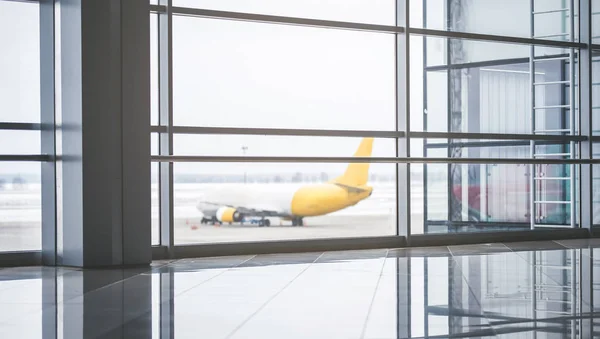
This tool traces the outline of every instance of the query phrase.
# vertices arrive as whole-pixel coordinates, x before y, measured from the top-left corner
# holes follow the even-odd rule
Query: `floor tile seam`
[[[130,277],[120,280],[114,282],[92,290],[86,292],[76,296],[71,297],[67,299],[64,299],[61,303],[65,304],[69,302],[78,298],[83,297],[91,293],[96,292],[115,285],[129,280],[140,276],[144,274],[148,274],[148,272],[152,272],[156,269],[160,269],[168,266],[176,262],[180,261],[179,259],[174,261],[162,264],[158,266],[150,267],[150,269],[134,275]],[[256,255],[239,264],[236,267],[251,259],[255,257]],[[201,284],[213,278],[212,276],[211,278],[207,280],[200,283]],[[86,269],[83,269],[79,272],[84,272]],[[217,275],[217,276],[221,274],[227,272],[225,271]],[[188,290],[184,291],[187,292]],[[230,267],[233,268],[235,267]],[[159,273],[161,272],[156,272]]]
[[[371,312],[372,312],[373,305],[378,292],[381,280],[382,279],[386,261],[387,261],[387,256],[389,252],[389,249],[386,249],[386,254],[382,261],[382,263],[380,271],[378,278],[369,307],[367,311],[367,313],[363,326],[360,337],[361,339],[365,339],[366,331]]]
[[[561,243],[562,240],[553,240],[551,241],[561,246],[566,249],[574,249],[572,248],[567,246]],[[577,248],[580,249],[582,248]]]
[[[232,337],[245,325],[259,313],[273,300],[285,290],[303,274],[307,270],[315,264],[326,252],[322,252],[321,254],[310,263],[287,283],[279,290],[270,297],[255,311],[251,314],[243,321],[230,332],[225,338],[228,339]]]
[[[453,256],[452,260],[454,260],[457,265],[456,266],[460,272],[462,279],[466,284],[470,294],[474,297],[477,302],[479,307],[482,312],[483,320],[484,318],[487,322],[490,328],[497,338],[498,334],[493,326],[491,321],[485,314],[483,308],[482,300],[481,300],[476,296],[472,287],[468,280],[462,267],[456,260]]]
[[[491,251],[484,253],[476,253],[468,254],[470,253],[462,254],[458,254],[452,251],[451,246],[445,246],[448,250],[451,256],[451,257],[462,256],[470,256],[477,255],[492,254],[505,253],[507,252],[497,251]],[[504,246],[508,251],[509,252],[513,252],[513,250],[501,242],[493,242],[495,243],[490,243],[488,244],[499,245]],[[463,246],[471,246],[484,245],[488,243],[482,243],[480,244],[456,245],[455,244],[456,247]]]
[[[218,277],[236,268],[253,259],[259,255],[254,255],[249,258],[233,266],[227,268],[221,272],[207,279],[202,281],[187,289],[177,294],[173,294],[173,299],[182,295],[197,287]],[[169,273],[173,273],[175,272],[171,272]]]
[[[83,293],[81,295],[71,298],[67,300],[63,300],[63,303],[69,300],[72,300],[89,294],[106,288],[111,287],[117,284],[122,283],[129,280],[140,276],[149,272],[152,272],[154,268],[150,267],[148,270],[138,273],[124,279],[120,279],[116,281],[111,283],[91,290]],[[85,272],[85,268],[81,270],[77,272]],[[169,264],[164,264],[166,265],[159,266],[162,267]],[[62,277],[65,275],[63,275],[59,276]],[[56,278],[60,277],[58,276]]]

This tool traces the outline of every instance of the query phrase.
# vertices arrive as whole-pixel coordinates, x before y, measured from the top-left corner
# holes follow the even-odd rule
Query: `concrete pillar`
[[[57,69],[60,78],[57,82],[57,120],[59,124],[57,134],[57,264],[82,267],[136,265],[150,264],[151,258],[150,145],[150,85],[149,0],[60,0],[58,7],[56,38],[59,55]]]

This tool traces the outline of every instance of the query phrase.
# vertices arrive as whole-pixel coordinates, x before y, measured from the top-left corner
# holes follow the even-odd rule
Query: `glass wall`
[[[411,178],[413,187],[420,187],[411,194],[412,206],[423,206],[423,218],[411,220],[411,234],[458,232],[475,232],[573,227],[577,224],[575,188],[579,179],[575,166],[559,164],[530,164],[513,161],[501,162],[510,159],[564,160],[577,158],[575,138],[579,133],[578,103],[577,49],[500,42],[493,41],[460,39],[424,35],[411,37],[410,70],[411,132],[420,139],[411,139],[411,155],[427,158],[448,158],[448,164],[424,164],[417,178]],[[533,14],[528,2],[514,1],[502,3],[501,10],[492,2],[450,1],[411,1],[411,26],[461,32],[493,34],[577,42],[577,34],[570,34],[571,11],[577,14],[577,8],[570,8],[560,1],[535,1]],[[513,25],[506,25],[507,14],[526,18]],[[452,163],[452,159],[473,159],[472,163]],[[426,138],[432,131],[435,137]],[[559,16],[561,20],[549,19]]]
[[[591,80],[580,80],[579,70],[586,71],[588,50],[600,50],[596,43],[599,16],[596,9],[562,0],[524,2],[512,0],[501,3],[456,0],[372,1],[314,1],[283,5],[276,1],[173,1],[171,10],[153,1],[150,18],[152,157],[152,245],[223,243],[253,241],[392,236],[402,234],[496,231],[580,227],[578,211],[588,203],[598,210],[598,165],[594,165],[593,178],[581,178],[578,161],[580,146],[599,142],[597,53],[593,53]],[[0,65],[0,251],[40,250],[41,220],[41,162],[49,156],[41,153],[39,3],[0,0],[0,42],[4,47]],[[587,122],[580,108],[582,86],[591,87],[591,122]],[[580,201],[578,184],[592,179],[594,201]],[[592,16],[591,35],[579,32],[580,21]],[[593,137],[584,135],[591,128]]]
[[[269,1],[220,2],[174,1],[172,50],[161,49],[160,56],[172,52],[172,87],[160,87],[159,93],[171,95],[173,127],[164,121],[154,127],[157,132],[170,130],[160,142],[161,156],[179,158],[173,163],[172,218],[175,244],[396,235],[410,228],[410,234],[503,231],[578,227],[578,166],[559,162],[577,159],[580,141],[579,92],[579,39],[579,4],[562,1],[510,1],[500,5],[490,2],[422,0],[409,1],[409,16],[405,16],[405,1],[347,2],[328,1],[317,9],[311,4],[284,7]],[[349,186],[351,155],[372,158],[362,180]],[[320,214],[300,214],[294,207],[294,197],[305,187],[317,187],[307,198]],[[332,185],[348,198],[354,194],[359,200],[327,209],[334,194],[316,189]],[[154,7],[159,22],[166,15],[163,7]],[[425,159],[405,166],[406,156]],[[409,187],[404,187],[404,173],[410,173]],[[364,140],[371,140],[368,153],[363,150]]]
[[[22,2],[0,1],[0,44],[2,48],[0,55],[0,160],[4,156],[12,161],[0,161],[0,251],[41,250],[41,167],[39,162],[25,161],[24,155],[34,156],[40,154],[40,64],[39,5],[34,2]]]
[[[173,164],[173,210],[174,244],[180,244],[396,235],[396,165],[379,163],[318,162],[316,158],[395,157],[397,152],[396,75],[396,35],[387,33],[241,21],[226,19],[173,15],[173,84],[172,88],[173,118],[172,155],[186,157],[242,158],[233,162],[220,160]],[[274,3],[257,4],[245,7],[241,2],[234,8],[251,13],[283,14]],[[371,15],[358,16],[370,22],[376,17],[383,23],[395,7],[392,1],[390,11],[379,9]],[[221,3],[185,3],[194,8],[223,9]],[[347,3],[349,13],[360,14],[358,6],[373,7],[369,3]],[[277,158],[273,161],[263,161],[268,157]],[[308,18],[308,7],[302,6]],[[320,7],[324,16],[328,9]]]

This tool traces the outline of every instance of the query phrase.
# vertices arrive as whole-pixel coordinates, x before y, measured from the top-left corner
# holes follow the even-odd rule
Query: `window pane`
[[[151,137],[151,155],[158,155],[159,151],[159,133],[151,133],[150,139]]]
[[[174,135],[174,155],[244,156],[281,156],[304,157],[349,157],[353,155],[361,142],[362,138],[333,137],[313,137],[279,136],[231,135]],[[395,139],[374,139],[372,143],[372,150],[369,154],[375,157],[394,157],[396,146]]]
[[[600,50],[594,50],[592,56],[592,72],[591,76],[592,78],[592,88],[591,92],[592,98],[592,131],[593,135],[600,135]]]
[[[0,55],[0,122],[40,122],[40,78],[39,23],[39,6],[37,2],[24,2],[0,1],[0,44],[2,48]]]
[[[4,130],[0,130],[0,154],[40,154],[40,131]]]
[[[187,7],[216,10],[263,14],[326,20],[395,25],[395,0],[308,0],[292,1],[268,0],[173,0],[173,6],[180,7]]]
[[[428,194],[422,198],[414,191],[412,201],[422,201],[426,208],[424,224],[411,226],[418,233],[422,229],[424,233],[476,232],[524,230],[530,229],[530,211],[531,191],[530,186],[531,166],[518,164],[433,164],[425,164],[427,181],[425,190]],[[535,180],[535,199],[535,223],[543,225],[570,225],[570,197],[570,180],[555,178],[570,178],[570,165],[536,165],[536,178],[544,178],[545,180]]]
[[[530,134],[534,132],[532,111],[535,111],[535,133],[548,135],[569,134],[571,126],[570,85],[577,82],[576,74],[571,78],[568,54],[563,49],[536,48],[534,105],[535,109],[531,107],[531,87],[529,57],[529,47],[504,44],[483,43],[463,40],[453,40],[451,58],[451,64],[460,64],[460,66],[447,66],[445,57],[438,58],[433,65],[425,63],[425,72],[423,72],[424,59],[431,63],[432,54],[444,55],[443,50],[431,50],[428,45],[425,59],[422,48],[424,38],[415,38],[416,51],[411,54],[411,85],[410,89],[411,103],[411,129],[436,132],[505,133]],[[441,39],[426,37],[435,40]]]
[[[159,163],[152,163],[151,166],[151,231],[151,239],[152,245],[160,245],[160,216],[159,193],[158,187],[159,185],[159,177],[158,179],[159,171]]]
[[[515,158],[531,159],[530,152],[531,148],[529,140],[495,140],[457,139],[426,139],[424,143],[424,148],[426,152],[426,157],[435,158]],[[536,141],[535,146],[535,153],[538,158],[549,159],[566,159],[570,157],[570,147],[569,143],[562,143],[543,141]],[[414,156],[420,156],[423,152],[422,148],[420,153],[411,154]],[[414,141],[422,141],[419,139],[414,139]]]
[[[0,162],[0,251],[41,250],[41,176],[40,171],[41,167],[39,163],[4,162]]]
[[[158,125],[159,121],[159,94],[158,77],[159,70],[158,61],[159,57],[158,44],[158,14],[150,14],[150,46],[151,78],[151,125]]]
[[[529,1],[517,0],[489,1],[456,0],[452,1],[438,0],[411,0],[411,13],[410,24],[414,27],[474,33],[526,37],[531,37],[531,26],[532,13]],[[568,1],[558,0],[546,0],[542,1],[534,1],[534,24],[534,36],[542,39],[570,41],[570,24],[572,16],[568,9]],[[578,14],[578,6],[574,6],[574,12]],[[578,37],[576,27],[576,40]]]
[[[600,227],[600,165],[594,164],[592,167],[592,193],[592,201],[593,223],[594,227]],[[593,147],[593,158],[597,159],[600,158],[600,144],[594,142]]]
[[[596,44],[600,43],[600,2],[596,1],[591,1],[592,19],[592,43]]]
[[[174,167],[175,243],[180,244],[270,240],[370,236],[392,235],[396,233],[396,205],[395,164],[371,164],[369,168],[353,166],[347,173],[347,164],[283,163],[176,163]],[[267,215],[271,227],[260,227],[261,214]],[[293,226],[301,218],[303,226]]]
[[[174,75],[174,125],[232,127],[254,127],[383,130],[395,130],[395,43],[393,35],[362,32],[281,25],[272,25],[235,21],[215,20],[176,16],[173,23]]]

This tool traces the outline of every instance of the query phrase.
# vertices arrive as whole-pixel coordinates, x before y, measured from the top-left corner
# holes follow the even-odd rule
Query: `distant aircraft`
[[[260,226],[271,226],[268,217],[278,217],[292,222],[292,226],[304,226],[304,217],[319,216],[334,212],[354,205],[370,196],[374,188],[367,186],[369,163],[350,163],[343,175],[327,183],[308,185],[298,188],[294,188],[284,185],[262,185],[258,188],[252,184],[222,187],[218,187],[213,190],[204,190],[202,199],[198,203],[197,207],[203,214],[202,223],[242,223],[247,220],[252,220]],[[370,157],[372,152],[373,138],[364,138],[355,153],[354,157]]]

